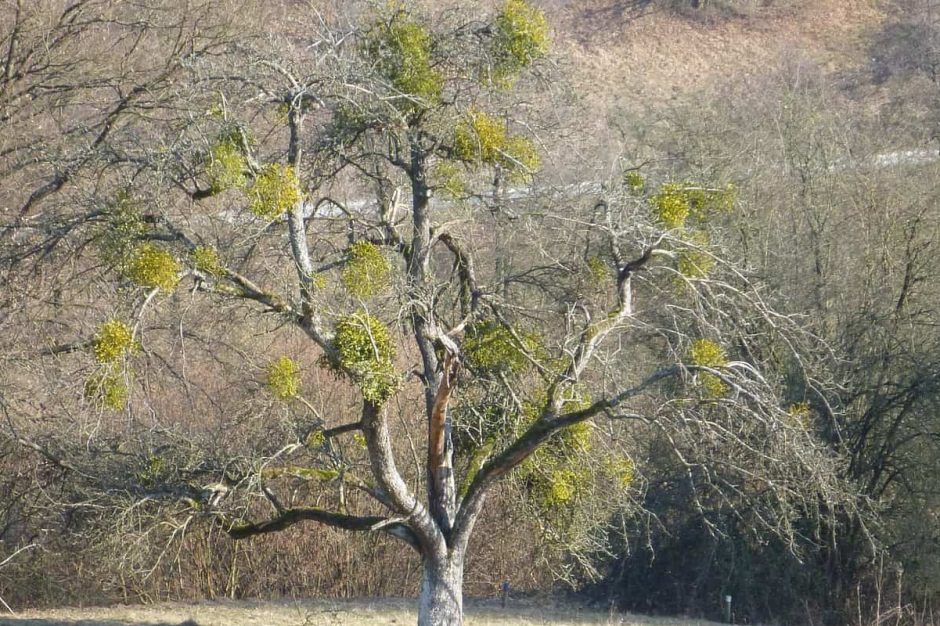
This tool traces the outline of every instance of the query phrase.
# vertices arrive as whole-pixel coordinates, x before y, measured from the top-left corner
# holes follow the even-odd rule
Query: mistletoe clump
[[[221,259],[216,249],[211,246],[197,246],[192,251],[191,256],[193,267],[197,270],[207,275],[216,277],[223,276],[225,272]]]
[[[691,211],[690,201],[681,184],[670,183],[663,186],[659,193],[652,198],[653,211],[658,220],[668,229],[682,228]]]
[[[510,180],[521,182],[527,181],[541,166],[541,158],[533,142],[524,136],[518,135],[513,135],[508,138],[502,151],[500,164],[510,171]]]
[[[247,183],[246,173],[247,169],[247,161],[238,144],[231,138],[224,138],[210,148],[208,163],[206,167],[206,175],[209,180],[212,193],[218,193],[230,189],[243,189]]]
[[[588,452],[591,448],[591,436],[593,428],[590,422],[586,421],[581,421],[566,428],[558,435],[558,444],[568,452]],[[584,408],[585,405],[578,408]]]
[[[707,367],[717,368],[726,366],[728,361],[723,348],[714,341],[707,339],[698,339],[692,345],[690,349],[690,354],[691,360],[694,364]]]
[[[663,185],[658,193],[650,199],[654,216],[664,226],[669,229],[682,229],[690,218],[701,224],[706,222],[712,214],[731,211],[736,198],[734,187],[729,185],[723,189],[707,188],[688,182],[671,182]]]
[[[363,311],[341,317],[336,323],[334,343],[339,362],[333,365],[350,375],[359,388],[364,399],[377,404],[383,404],[398,388],[400,380],[392,362],[395,355],[395,351],[389,329],[379,320]]]
[[[547,54],[550,45],[548,23],[543,12],[522,0],[507,0],[496,17],[495,24],[495,36],[493,42],[493,53],[495,58],[494,77],[497,84],[504,87],[511,86],[514,78],[520,71]]]
[[[588,489],[591,483],[591,476],[585,463],[578,462],[576,457],[563,453],[557,448],[552,451],[538,451],[522,466],[522,474],[536,505],[544,511],[549,512],[571,503],[578,494]]]
[[[140,471],[136,474],[137,479],[145,486],[152,487],[158,484],[168,477],[170,468],[164,458],[156,455],[150,455],[146,460],[144,465]]]
[[[623,183],[633,195],[641,195],[645,189],[646,181],[640,173],[634,170],[632,170],[625,173],[623,177]]]
[[[289,399],[295,397],[299,394],[301,386],[300,368],[298,364],[287,356],[282,356],[269,364],[267,374],[267,383],[269,388],[275,397],[282,400]]]
[[[809,403],[805,401],[793,404],[787,409],[787,423],[792,427],[801,430],[808,430],[811,425],[812,421],[811,407]]]
[[[455,133],[454,148],[456,155],[463,160],[470,162],[481,161],[487,163],[495,163],[499,159],[501,150],[506,143],[508,133],[506,123],[481,111],[471,110],[468,115],[468,119],[457,126]]]
[[[543,481],[539,481],[536,485],[540,504],[547,509],[554,509],[569,504],[574,498],[587,477],[581,472],[572,468],[559,468],[552,471]]]
[[[458,124],[454,133],[454,153],[457,158],[468,163],[475,164],[500,165],[509,171],[511,178],[524,180],[540,167],[541,159],[533,144],[528,138],[518,135],[510,135],[505,122],[484,112],[477,110],[470,110],[466,120]]]
[[[150,288],[156,288],[166,291],[172,291],[179,281],[182,267],[175,257],[169,252],[153,244],[147,243],[137,247],[132,253],[125,267],[125,275],[139,285]]]
[[[710,255],[702,251],[696,250],[684,250],[678,254],[677,269],[684,276],[690,278],[703,278],[709,275],[715,266],[715,259]]]
[[[315,449],[320,448],[326,444],[327,439],[322,429],[317,429],[310,432],[305,441],[305,445],[310,448],[314,448]]]
[[[342,273],[342,281],[348,291],[356,297],[370,297],[385,289],[389,283],[390,265],[385,257],[377,246],[367,241],[362,241],[352,244],[349,248],[347,254],[347,261]]]
[[[121,193],[105,213],[105,222],[98,230],[96,242],[99,250],[106,263],[113,267],[122,268],[133,250],[138,244],[138,239],[146,233],[148,226],[143,217],[138,206],[127,193]]]
[[[714,256],[708,253],[706,249],[710,242],[710,237],[706,231],[693,231],[682,238],[688,243],[690,247],[680,251],[677,258],[677,269],[684,276],[690,278],[703,278],[709,275],[716,266],[716,260]]]
[[[258,217],[268,220],[274,220],[296,205],[301,201],[302,196],[298,176],[292,166],[273,163],[265,166],[255,179],[248,191],[249,199],[249,210]]]
[[[125,355],[138,349],[139,345],[134,338],[132,328],[122,320],[110,319],[99,326],[92,343],[95,359],[102,367],[86,380],[84,388],[84,396],[101,407],[117,411],[125,407],[129,397],[129,390],[122,369],[121,363]]]
[[[727,366],[728,360],[724,350],[720,345],[711,340],[702,338],[695,341],[690,348],[689,354],[690,360],[693,364],[714,369],[720,369]],[[729,391],[728,386],[720,377],[709,372],[703,372],[697,375],[697,380],[707,396],[715,398],[723,396]]]
[[[108,364],[116,362],[129,352],[136,349],[137,345],[133,337],[133,332],[130,326],[118,319],[110,319],[100,326],[94,338],[93,347],[96,360],[102,364]]]
[[[605,466],[605,473],[612,478],[621,489],[629,489],[634,483],[636,471],[636,467],[633,458],[627,457],[609,459]]]
[[[521,344],[509,329],[497,321],[489,320],[478,322],[470,326],[466,333],[462,348],[465,356],[472,367],[483,372],[493,372],[506,371],[516,373],[524,370],[531,364],[526,355],[536,353],[541,348],[538,339],[535,335],[527,333],[515,333]]]
[[[116,411],[122,410],[126,406],[129,396],[129,391],[123,376],[109,368],[94,374],[86,381],[84,389],[84,396],[99,406]]]
[[[592,423],[585,420],[571,425],[561,431],[548,447],[557,455],[570,455],[587,452],[591,449],[591,436],[593,429]],[[591,395],[583,384],[574,384],[565,391],[561,403],[561,412],[566,414],[576,412],[590,407],[592,402]]]
[[[465,196],[467,192],[467,188],[458,165],[452,162],[446,161],[442,161],[434,167],[432,175],[438,189],[451,198],[459,198]]]
[[[548,512],[568,504],[580,493],[589,488],[591,481],[591,476],[584,461],[585,455],[591,451],[593,426],[589,421],[580,421],[561,430],[546,444],[538,449],[522,466],[522,473],[537,506]],[[560,412],[565,415],[591,406],[591,398],[586,388],[579,383],[568,388],[564,393],[560,403]],[[548,401],[545,392],[537,392],[534,402],[524,402],[520,427],[527,428],[543,415]]]
[[[366,44],[367,55],[375,62],[379,70],[403,96],[396,101],[396,107],[405,112],[415,112],[434,106],[440,101],[444,83],[443,75],[432,67],[432,42],[430,34],[424,27],[408,19],[402,14],[398,14],[388,23],[376,25],[369,34]]]
[[[586,262],[590,284],[595,287],[603,287],[612,277],[612,272],[610,266],[601,258],[597,256],[591,256]]]

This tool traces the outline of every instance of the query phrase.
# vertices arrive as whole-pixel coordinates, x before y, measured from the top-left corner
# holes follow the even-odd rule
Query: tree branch
[[[295,524],[305,521],[313,521],[329,526],[347,530],[364,532],[381,531],[404,541],[415,549],[419,548],[418,539],[410,528],[399,520],[376,516],[356,516],[332,512],[315,508],[304,507],[285,509],[276,516],[261,523],[223,520],[222,523],[228,535],[237,540],[264,534],[281,531]]]
[[[374,403],[364,399],[362,413],[362,432],[366,440],[372,472],[384,501],[391,503],[396,513],[408,519],[410,526],[418,538],[423,554],[439,554],[446,549],[443,535],[424,506],[413,495],[398,471],[396,466],[386,419],[381,409]]]

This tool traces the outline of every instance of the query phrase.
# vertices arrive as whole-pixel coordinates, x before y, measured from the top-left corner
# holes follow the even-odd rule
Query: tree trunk
[[[452,553],[440,558],[425,556],[423,560],[423,570],[419,600],[418,617],[418,626],[463,626],[462,592],[463,572],[463,555]]]

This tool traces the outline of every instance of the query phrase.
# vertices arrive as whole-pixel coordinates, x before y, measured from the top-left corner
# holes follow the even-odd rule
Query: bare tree
[[[548,27],[543,15],[520,0],[509,0],[492,17],[398,8],[386,13],[308,10],[270,35],[237,32],[209,20],[223,5],[129,16],[120,5],[80,3],[123,42],[115,68],[134,68],[129,77],[105,77],[112,105],[82,121],[82,105],[62,118],[75,129],[56,137],[58,149],[39,170],[12,148],[4,158],[23,181],[15,211],[4,219],[2,258],[11,302],[1,394],[6,437],[77,480],[84,507],[121,507],[130,520],[162,503],[176,516],[179,532],[200,519],[218,524],[236,540],[311,521],[354,532],[384,533],[415,549],[423,561],[418,624],[462,624],[463,568],[469,541],[488,495],[503,478],[522,472],[547,506],[565,506],[579,481],[613,475],[627,488],[634,469],[630,458],[586,477],[564,452],[598,440],[586,457],[615,459],[617,424],[636,422],[656,431],[678,452],[692,482],[715,493],[740,492],[762,503],[747,514],[766,531],[792,538],[795,520],[851,503],[832,459],[796,417],[782,371],[812,389],[826,386],[809,372],[818,342],[795,319],[775,313],[758,283],[726,260],[714,220],[733,206],[733,190],[689,183],[654,185],[633,172],[602,187],[536,185],[552,116],[529,114],[546,103]],[[21,113],[56,116],[55,99],[44,95]],[[419,418],[422,442],[408,441],[410,418]],[[595,419],[615,426],[584,430]]]

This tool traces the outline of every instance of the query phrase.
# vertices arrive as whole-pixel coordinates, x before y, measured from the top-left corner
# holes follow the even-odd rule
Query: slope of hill
[[[886,3],[873,0],[822,0],[778,2],[752,10],[746,15],[727,18],[697,18],[661,8],[654,2],[638,2],[634,0],[568,0],[549,4],[560,43],[575,66],[585,92],[593,99],[663,100],[694,92],[718,78],[745,77],[763,72],[787,59],[804,58],[831,72],[843,72],[864,67],[869,62],[866,44],[892,14]]]

